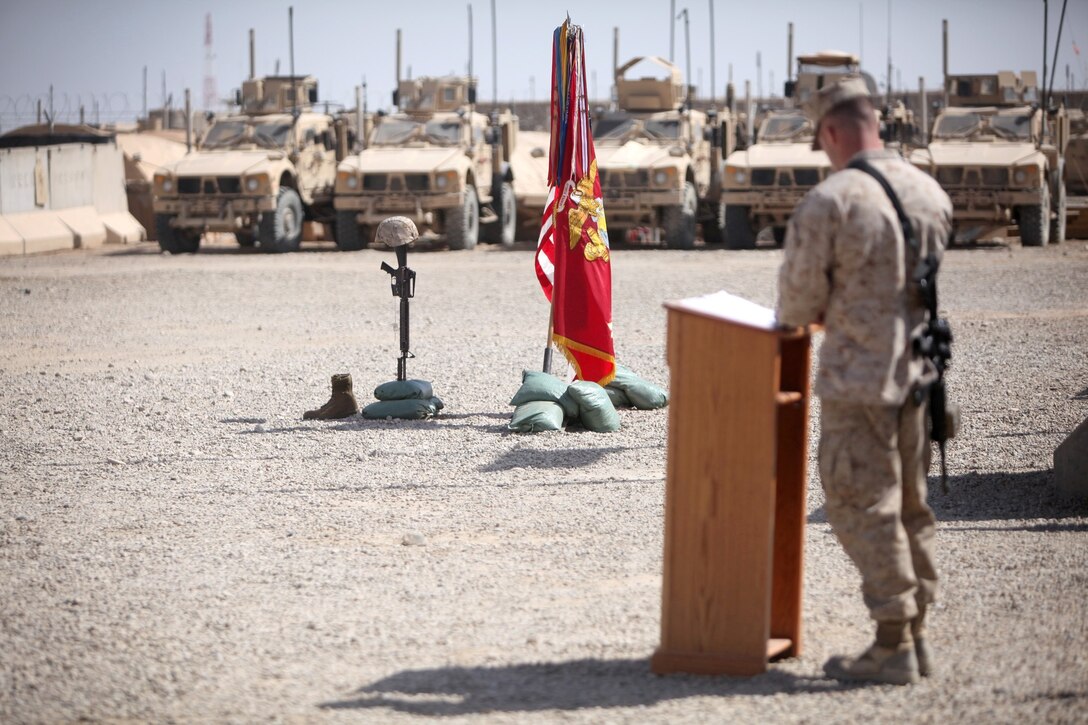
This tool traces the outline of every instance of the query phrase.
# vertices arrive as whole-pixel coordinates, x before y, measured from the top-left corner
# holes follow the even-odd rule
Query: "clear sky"
[[[468,61],[468,4],[445,0],[355,1],[303,0],[0,0],[0,126],[11,129],[14,110],[24,113],[53,85],[57,110],[98,99],[101,115],[132,118],[143,109],[143,66],[148,66],[149,107],[162,104],[162,75],[177,104],[188,86],[197,108],[203,107],[205,14],[212,13],[214,57],[211,64],[220,98],[227,97],[248,73],[248,29],[256,29],[257,75],[289,70],[288,6],[294,4],[295,70],[318,77],[322,99],[354,106],[354,87],[367,77],[369,108],[388,107],[395,74],[395,30],[403,29],[403,70],[415,76],[466,72]],[[895,86],[916,89],[921,75],[931,89],[941,84],[941,18],[950,21],[950,72],[1043,69],[1043,0],[674,0],[677,11],[688,8],[692,80],[703,97],[710,95],[710,8],[713,1],[716,96],[722,97],[730,65],[739,95],[746,80],[780,95],[787,68],[787,22],[795,23],[795,53],[837,49],[861,54],[863,67],[883,86],[887,62],[890,10],[892,79]],[[500,100],[543,100],[549,92],[551,32],[567,14],[585,30],[591,96],[607,99],[611,83],[613,27],[620,28],[620,62],[637,55],[670,55],[670,0],[601,0],[565,5],[541,0],[495,0],[498,43],[497,89]],[[1088,82],[1088,0],[1068,0],[1054,88],[1065,89],[1067,63],[1079,89]],[[482,101],[492,98],[492,2],[473,1],[474,68]],[[682,19],[675,24],[674,60],[686,71],[685,31]],[[1062,0],[1050,0],[1050,53],[1055,43]],[[762,79],[757,79],[756,54],[762,54]]]

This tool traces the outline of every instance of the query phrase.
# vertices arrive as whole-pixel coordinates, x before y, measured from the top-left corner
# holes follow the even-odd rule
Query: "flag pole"
[[[543,360],[543,371],[546,375],[551,373],[552,356],[553,352],[552,342],[554,319],[554,294],[553,299],[550,303],[549,308],[549,312],[548,335]]]

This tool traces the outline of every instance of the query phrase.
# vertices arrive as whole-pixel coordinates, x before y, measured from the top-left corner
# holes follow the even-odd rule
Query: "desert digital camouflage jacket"
[[[900,405],[914,386],[931,376],[926,362],[912,354],[912,337],[925,323],[925,309],[913,278],[919,254],[906,247],[895,209],[878,182],[861,170],[845,169],[830,176],[801,199],[789,223],[785,243],[785,258],[779,273],[778,320],[790,326],[822,321],[826,330],[815,391],[821,398],[871,405]],[[894,151],[875,150],[859,152],[883,174],[895,190],[913,226],[924,256],[932,249],[941,255],[951,227],[952,204],[935,180],[910,165]]]

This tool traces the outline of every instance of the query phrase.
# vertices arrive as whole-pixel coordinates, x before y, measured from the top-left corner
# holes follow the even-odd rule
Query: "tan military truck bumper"
[[[774,225],[783,225],[792,214],[795,207],[810,189],[806,187],[802,188],[779,189],[775,188],[757,191],[750,190],[732,191],[727,189],[723,193],[723,199],[726,206],[747,207],[751,218],[757,220]]]
[[[1004,222],[1010,219],[1010,210],[1014,207],[1021,206],[1040,205],[1043,199],[1042,189],[1020,190],[1016,191],[971,189],[952,189],[947,191],[953,203],[953,219],[959,221],[966,220]]]
[[[379,223],[391,216],[406,216],[418,225],[433,225],[435,220],[434,212],[459,207],[463,202],[463,196],[460,192],[422,196],[398,196],[384,195],[378,196],[346,195],[340,194],[334,197],[333,207],[337,211],[355,212],[357,223],[370,225]]]
[[[604,188],[603,197],[606,218],[609,225],[626,226],[657,223],[658,208],[665,206],[674,206],[682,203],[681,192],[672,190],[661,192],[634,192],[616,193]]]
[[[180,228],[196,228],[212,231],[232,232],[252,225],[259,214],[275,210],[275,198],[261,197],[223,199],[207,197],[188,199],[157,199],[153,201],[153,210],[155,214],[168,215],[174,217],[171,225]]]

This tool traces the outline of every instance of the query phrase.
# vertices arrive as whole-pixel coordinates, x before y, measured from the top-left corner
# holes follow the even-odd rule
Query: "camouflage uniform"
[[[894,207],[879,184],[864,172],[843,168],[812,190],[799,204],[790,221],[785,242],[785,258],[779,274],[778,320],[792,326],[822,321],[826,330],[815,389],[823,404],[819,462],[828,518],[842,545],[862,574],[864,599],[877,622],[913,620],[921,606],[933,600],[937,579],[933,562],[934,515],[926,503],[926,475],[930,458],[924,406],[915,402],[913,392],[933,378],[932,367],[912,354],[912,337],[924,324],[925,310],[911,276],[919,256],[906,245]],[[939,255],[951,226],[952,203],[936,182],[891,151],[875,150],[858,153],[884,174],[902,201],[925,255],[932,249]]]

